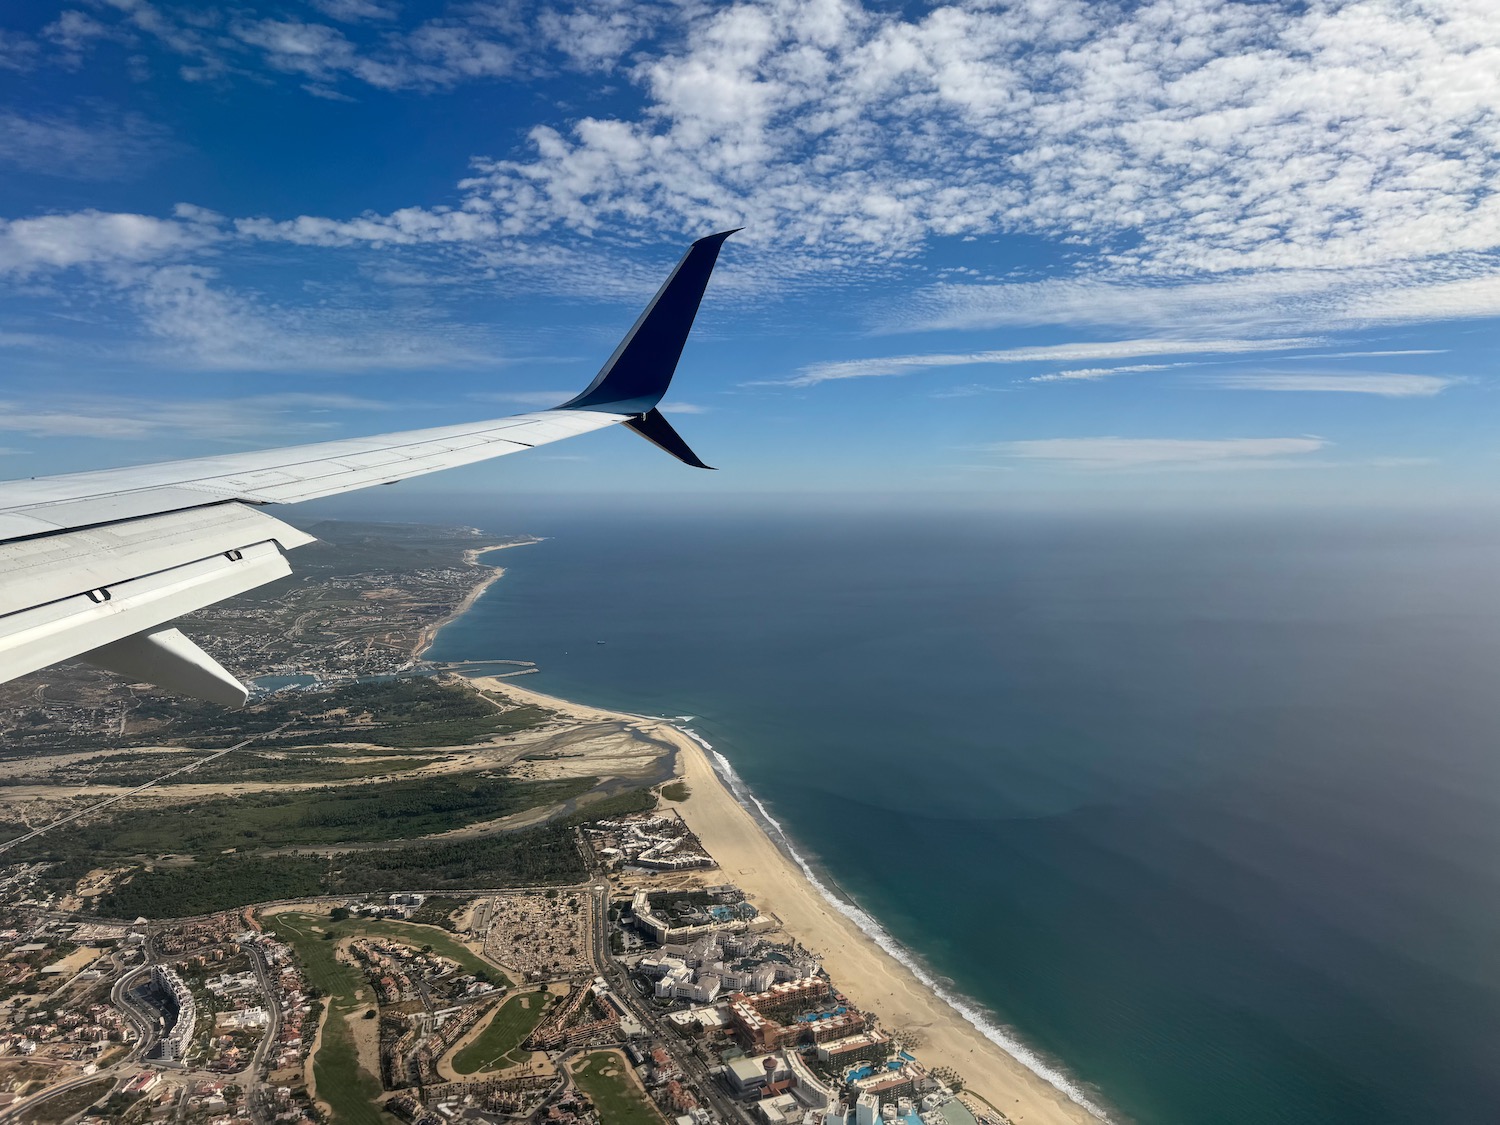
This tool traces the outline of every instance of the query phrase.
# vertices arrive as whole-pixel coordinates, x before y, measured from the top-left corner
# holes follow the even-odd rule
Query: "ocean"
[[[489,557],[508,573],[436,639],[432,660],[529,659],[541,666],[526,686],[607,707],[676,717],[722,754],[819,875],[872,915],[939,980],[1121,1121],[1160,1124],[1494,1122],[1500,1114],[1500,521],[1475,518],[1057,517],[987,513],[489,515],[468,507],[462,521],[551,538]]]

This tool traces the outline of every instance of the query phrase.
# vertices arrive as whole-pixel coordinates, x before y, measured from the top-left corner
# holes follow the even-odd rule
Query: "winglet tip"
[[[745,229],[744,226],[723,231],[706,236],[695,241],[694,245],[700,245],[715,242],[721,242],[725,240],[729,237]]]

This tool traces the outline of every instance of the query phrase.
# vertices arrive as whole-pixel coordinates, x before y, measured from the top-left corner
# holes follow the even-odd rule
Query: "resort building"
[[[833,1099],[832,1090],[817,1078],[797,1051],[786,1051],[785,1058],[794,1080],[793,1092],[803,1105],[813,1110],[825,1110]]]
[[[920,1081],[928,1076],[926,1070],[915,1062],[905,1060],[895,1069],[875,1069],[871,1074],[853,1080],[852,1085],[863,1094],[867,1093],[883,1100],[892,1101],[901,1097],[911,1097],[917,1094]]]
[[[763,992],[752,994],[736,993],[729,997],[728,1009],[736,1031],[749,1049],[774,1050],[806,1040],[815,1043],[824,1043],[853,1035],[865,1029],[867,1018],[863,1013],[843,1005],[822,1011],[815,1010],[820,1003],[828,1003],[832,997],[832,988],[825,979],[813,977],[780,983]]]
[[[793,1080],[793,1073],[785,1056],[767,1054],[761,1056],[736,1059],[726,1065],[724,1074],[731,1093],[741,1098],[753,1095],[757,1097],[784,1092]]]
[[[151,975],[153,983],[164,995],[167,1010],[175,1015],[172,1028],[157,1047],[158,1056],[164,1060],[182,1060],[191,1044],[196,1020],[196,1006],[191,991],[173,969],[160,965],[153,965]]]
[[[837,1065],[882,1059],[891,1054],[891,1038],[881,1031],[867,1031],[856,1034],[818,1043],[817,1054],[820,1061]]]

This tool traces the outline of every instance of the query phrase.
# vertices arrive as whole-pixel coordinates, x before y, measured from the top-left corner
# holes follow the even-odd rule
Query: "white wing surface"
[[[622,423],[691,465],[705,467],[655,408],[667,389],[727,231],[694,243],[587,390],[558,408],[488,421],[136,467],[0,482],[0,683],[72,657],[190,695],[238,707],[248,690],[168,622],[195,610],[290,574],[286,552],[313,539],[261,510],[262,506],[311,500],[497,457]]]

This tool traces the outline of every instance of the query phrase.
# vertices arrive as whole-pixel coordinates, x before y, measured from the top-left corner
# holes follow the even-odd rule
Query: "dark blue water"
[[[926,962],[1130,1118],[1151,1123],[1495,1122],[1500,1112],[1500,530],[1457,522],[1047,520],[994,515],[741,517],[535,520],[494,529],[555,535],[549,542],[492,556],[508,573],[429,653],[435,659],[523,658],[542,666],[527,686],[612,707],[696,718],[692,725],[727,756],[805,852]]]

